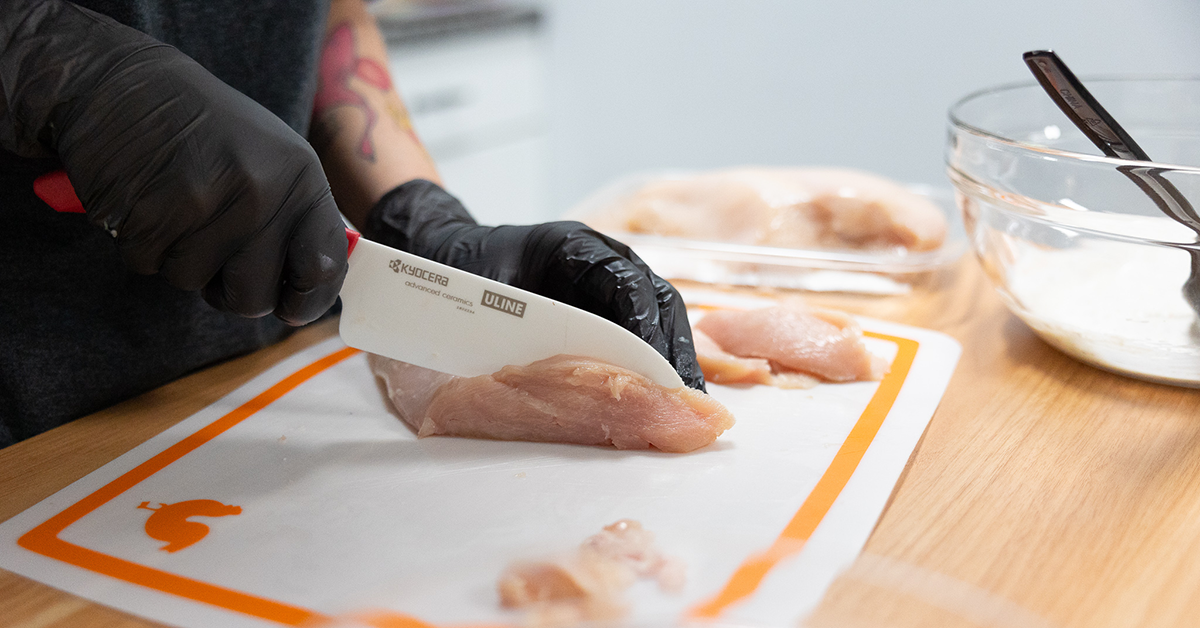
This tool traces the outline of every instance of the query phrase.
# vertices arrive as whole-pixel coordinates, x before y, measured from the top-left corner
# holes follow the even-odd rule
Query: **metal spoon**
[[[1100,104],[1059,57],[1052,50],[1026,51],[1023,56],[1025,62],[1041,85],[1072,123],[1108,157],[1146,162],[1152,161],[1123,128]],[[1169,169],[1141,165],[1123,165],[1116,169],[1129,178],[1168,216],[1200,234],[1200,215],[1176,187],[1161,174]],[[1182,288],[1185,298],[1196,312],[1200,315],[1200,248],[1184,247],[1191,257],[1191,275]]]

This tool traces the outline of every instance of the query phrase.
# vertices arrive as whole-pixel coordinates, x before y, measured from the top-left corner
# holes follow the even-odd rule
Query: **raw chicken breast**
[[[753,243],[762,240],[770,229],[771,207],[754,184],[730,176],[714,175],[655,181],[648,183],[627,199],[617,211],[598,215],[587,221],[592,227],[602,231],[624,231],[695,239]]]
[[[389,397],[402,418],[417,431],[418,436],[447,435],[499,439],[615,446],[619,449],[645,449],[653,447],[665,452],[683,453],[708,445],[735,422],[731,414],[718,402],[704,393],[685,387],[667,389],[632,371],[576,356],[557,356],[525,366],[510,366],[490,375],[462,379],[374,355],[369,357],[373,372],[385,381]]]
[[[773,377],[769,361],[761,358],[744,358],[725,352],[713,339],[698,329],[693,329],[692,333],[697,359],[706,380],[720,384],[772,384]]]
[[[805,389],[814,387],[820,380],[804,373],[789,371],[781,371],[767,359],[736,356],[723,350],[716,342],[698,329],[692,329],[693,339],[698,362],[706,380],[714,383],[727,385],[746,384],[763,384],[785,389]]]
[[[855,170],[822,168],[741,168],[706,172],[691,176],[648,183],[612,207],[584,220],[600,231],[642,233],[685,238],[791,248],[858,249],[900,248],[915,251],[936,250],[945,240],[947,225],[942,211],[929,200],[883,177]]]
[[[873,248],[898,247],[915,251],[926,251],[938,248],[944,242],[947,227],[944,215],[932,202],[894,182],[872,174],[848,169],[777,169],[764,172],[759,176],[776,179],[778,185],[806,190],[808,195],[807,202],[775,205],[772,227],[762,245],[786,247],[811,247],[812,232],[817,231],[816,244],[826,247]]]
[[[531,625],[546,626],[570,625],[581,621],[618,619],[629,611],[621,593],[640,578],[657,580],[660,590],[677,593],[683,588],[685,576],[683,564],[662,554],[653,544],[654,536],[637,521],[622,520],[604,527],[602,531],[586,540],[574,554],[541,561],[516,563],[507,568],[500,578],[497,586],[502,607],[529,610]]]
[[[799,303],[790,303],[774,307],[744,311],[717,310],[706,315],[692,327],[713,341],[723,353],[738,357],[764,359],[771,364],[773,373],[792,371],[813,375],[827,381],[879,380],[888,368],[885,361],[867,351],[860,328],[851,317],[843,313],[826,310],[811,309]],[[701,358],[701,366],[708,380],[709,372],[704,365],[708,358]],[[719,364],[713,377],[724,377]],[[698,354],[702,347],[697,343]]]

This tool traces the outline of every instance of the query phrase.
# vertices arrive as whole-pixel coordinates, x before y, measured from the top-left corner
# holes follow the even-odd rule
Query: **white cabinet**
[[[404,35],[401,29],[381,18],[381,27],[388,41],[389,66],[396,84],[409,109],[414,128],[435,161],[449,191],[459,197],[482,224],[522,224],[548,220],[548,144],[546,136],[545,73],[544,51],[536,13],[529,20],[510,17],[497,23],[475,21],[456,29],[449,26],[434,34]]]

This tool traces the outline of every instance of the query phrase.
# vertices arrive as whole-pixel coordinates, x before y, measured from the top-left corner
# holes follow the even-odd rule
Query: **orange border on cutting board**
[[[57,537],[63,530],[129,489],[266,407],[314,376],[360,352],[355,348],[343,348],[319,359],[288,376],[224,416],[154,456],[21,536],[17,543],[29,551],[126,582],[239,613],[290,626],[317,626],[332,618],[315,611],[172,574],[75,545]],[[919,346],[916,340],[864,331],[867,336],[896,343],[898,350],[890,369],[820,480],[768,551],[749,557],[714,598],[691,609],[688,614],[695,619],[715,619],[726,609],[754,593],[769,571],[783,560],[799,553],[849,480],[892,407],[908,375]],[[411,628],[433,628],[430,624],[409,616],[389,614],[387,625]]]
[[[319,373],[360,351],[347,347],[319,359],[288,376],[232,411],[149,459],[20,537],[17,542],[21,547],[45,556],[123,581],[248,615],[294,626],[320,619],[320,615],[313,611],[165,572],[98,552],[62,540],[57,536],[66,528],[126,491],[249,417]]]
[[[919,346],[916,340],[865,331],[864,336],[890,341],[897,345],[897,353],[888,372],[824,473],[797,512],[771,546],[764,552],[750,557],[742,563],[721,591],[711,599],[688,610],[688,616],[695,619],[714,619],[731,606],[752,595],[771,570],[782,561],[799,553],[847,484],[891,409],[910,371]]]

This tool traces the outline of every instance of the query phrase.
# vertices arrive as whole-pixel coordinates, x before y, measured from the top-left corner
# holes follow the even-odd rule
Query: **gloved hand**
[[[59,0],[6,0],[0,27],[0,146],[23,156],[58,155],[90,220],[113,235],[126,266],[142,274],[158,273],[173,285],[188,291],[202,289],[204,298],[216,308],[246,316],[275,315],[293,325],[313,321],[334,303],[346,271],[347,242],[340,217],[317,156],[307,142],[273,114],[212,75],[181,52],[107,18]]]
[[[676,289],[655,274],[626,245],[611,239],[578,222],[563,221],[527,226],[480,227],[458,200],[430,181],[414,180],[392,189],[371,209],[362,233],[371,240],[584,309],[617,323],[644,339],[670,362],[688,386],[704,391],[704,379],[696,358],[685,307]]]

